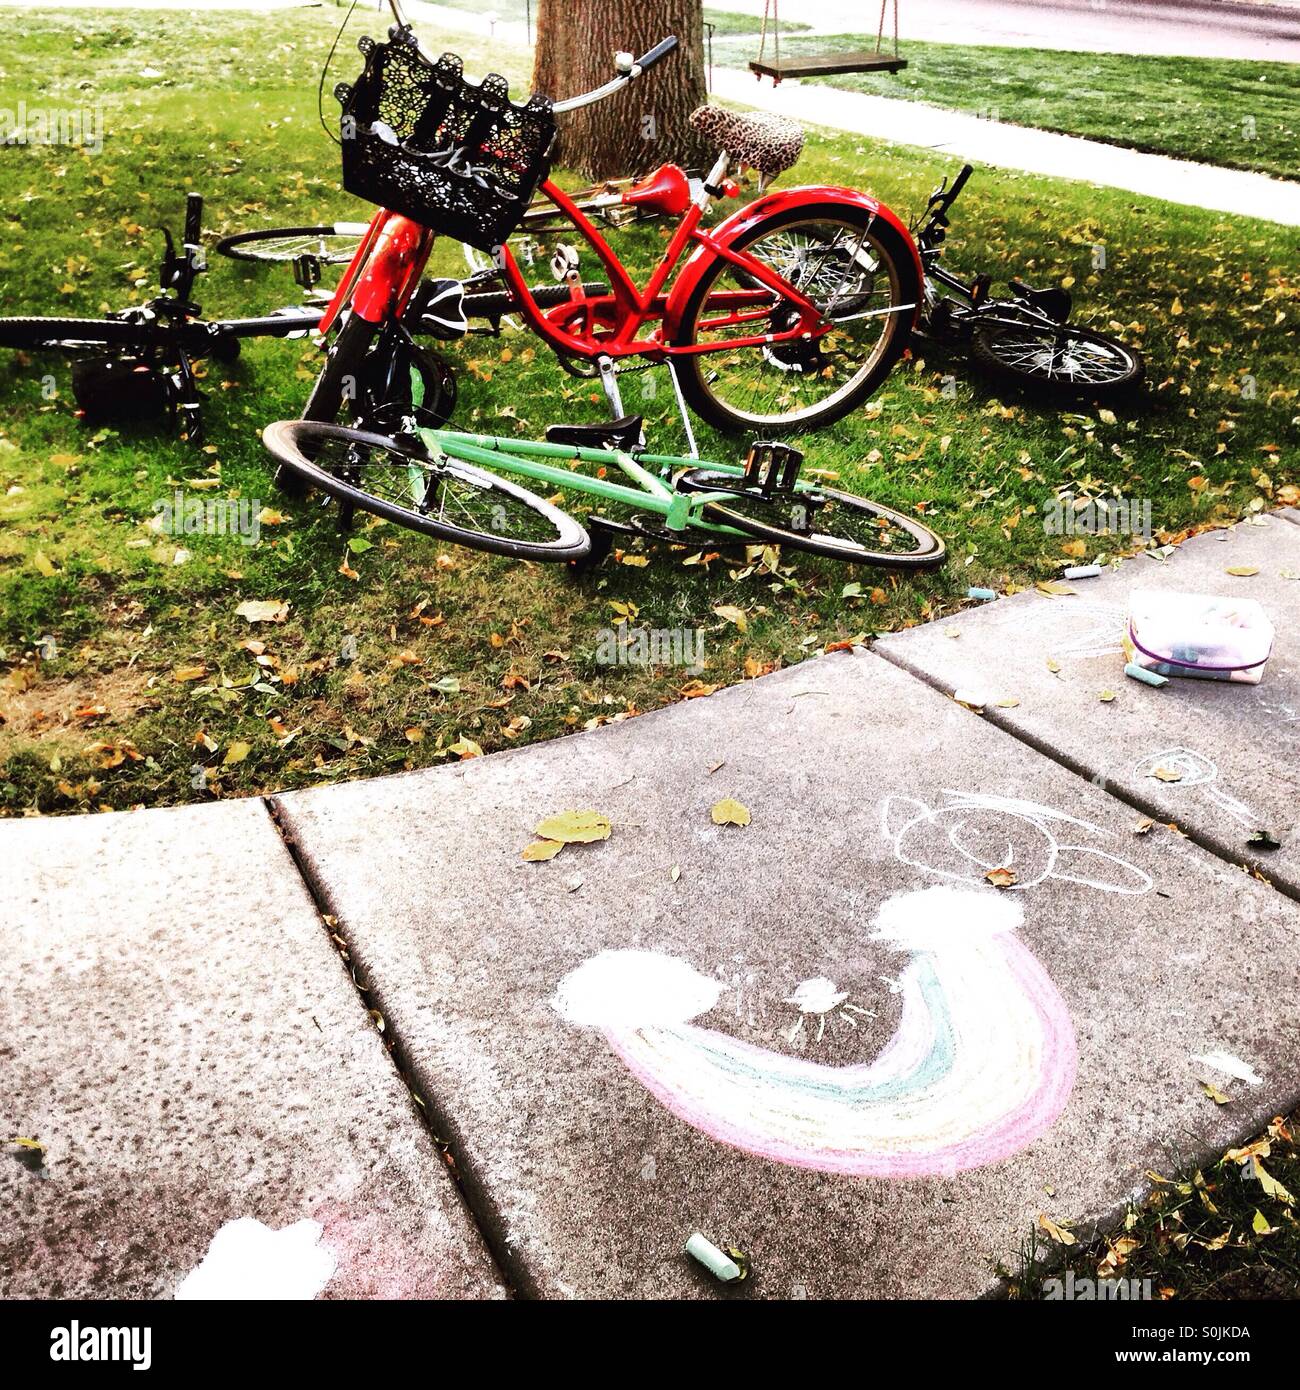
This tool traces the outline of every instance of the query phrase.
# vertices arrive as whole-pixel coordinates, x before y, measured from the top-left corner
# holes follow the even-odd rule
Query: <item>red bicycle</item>
[[[396,20],[387,42],[360,39],[366,69],[354,85],[341,85],[344,187],[380,205],[321,321],[321,332],[337,329],[303,418],[333,422],[347,406],[357,423],[387,425],[421,357],[410,331],[420,332],[422,276],[436,234],[448,235],[491,254],[504,288],[502,310],[517,315],[556,352],[600,379],[615,420],[592,429],[603,438],[636,439],[641,421],[624,417],[616,374],[631,359],[667,365],[689,435],[688,405],[715,427],[768,434],[817,428],[851,412],[874,391],[903,352],[923,298],[921,260],[905,224],[887,207],[859,190],[820,186],[765,193],[709,230],[700,224],[712,200],[739,193],[728,171],[745,164],[759,172],[762,188],[798,160],[803,131],[787,118],[701,107],[691,119],[721,150],[707,177],[691,180],[673,164],[663,165],[621,193],[626,204],[680,219],[661,260],[640,287],[582,208],[546,175],[556,115],[615,95],[678,46],[669,36],[638,59],[618,53],[615,78],[591,92],[554,103],[535,93],[524,106],[512,102],[499,75],[467,83],[455,54],[434,59],[422,50],[397,0],[389,0]],[[573,253],[562,251],[553,267],[567,293],[545,306],[525,279],[508,243],[538,185],[597,256],[609,285],[583,285]]]

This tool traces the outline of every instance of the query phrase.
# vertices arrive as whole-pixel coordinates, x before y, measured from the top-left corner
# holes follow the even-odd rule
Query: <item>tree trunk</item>
[[[533,89],[558,100],[595,88],[614,76],[613,54],[621,48],[639,56],[669,34],[677,35],[680,47],[628,86],[629,90],[560,117],[557,162],[594,180],[638,174],[669,161],[694,170],[706,167],[715,152],[688,125],[689,114],[707,99],[703,42],[702,0],[539,0]]]

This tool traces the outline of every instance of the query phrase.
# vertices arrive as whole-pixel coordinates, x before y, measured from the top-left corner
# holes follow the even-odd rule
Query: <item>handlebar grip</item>
[[[948,193],[949,202],[955,198],[962,189],[973,172],[973,166],[969,164],[964,164]]]
[[[661,41],[636,60],[636,66],[645,71],[677,48],[679,42],[677,36],[671,35]]]
[[[187,193],[184,238],[184,243],[188,245],[199,245],[201,238],[203,198],[201,194],[194,192]]]

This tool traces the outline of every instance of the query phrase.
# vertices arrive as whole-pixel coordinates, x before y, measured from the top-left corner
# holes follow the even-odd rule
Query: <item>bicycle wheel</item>
[[[922,570],[936,567],[944,561],[946,550],[943,540],[922,523],[882,505],[850,493],[800,482],[792,493],[780,493],[769,499],[757,491],[737,491],[701,508],[712,519],[765,541],[846,562],[906,570]],[[707,469],[693,469],[679,479],[678,486],[689,490],[726,492],[739,487],[742,480],[735,475]]]
[[[1097,397],[1120,394],[1137,386],[1145,371],[1140,353],[1108,335],[1066,324],[1053,328],[1027,323],[1014,326],[1000,325],[977,327],[971,339],[971,358],[990,374],[1070,397]]]
[[[853,205],[828,203],[793,209],[765,218],[731,246],[758,259],[813,302],[829,327],[820,337],[726,349],[731,342],[790,330],[799,320],[793,303],[768,289],[743,268],[717,256],[686,303],[673,345],[710,346],[715,351],[679,355],[681,386],[689,404],[703,418],[720,429],[806,430],[830,423],[855,409],[879,386],[905,348],[921,292],[914,256],[904,236],[877,215]]]
[[[25,317],[0,318],[0,348],[39,351],[59,351],[72,353],[112,347],[141,347],[149,336],[137,325],[123,320]]]
[[[516,558],[557,562],[581,559],[591,548],[586,531],[566,513],[509,480],[448,456],[428,457],[413,443],[336,425],[304,420],[272,422],[263,432],[264,443],[281,468],[294,474],[303,482],[334,497],[346,507],[364,510],[391,522],[441,540]]]
[[[349,263],[368,227],[365,223],[337,223],[326,225],[275,228],[240,233],[225,237],[216,244],[218,254],[241,261],[268,264],[291,263],[303,256],[310,256],[323,265]]]

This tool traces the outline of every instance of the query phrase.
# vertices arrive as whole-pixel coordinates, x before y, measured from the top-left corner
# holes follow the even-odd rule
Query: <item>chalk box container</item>
[[[1251,599],[1151,590],[1136,590],[1131,593],[1124,645],[1128,661],[1164,676],[1259,684],[1274,641],[1274,627],[1259,602]]]

